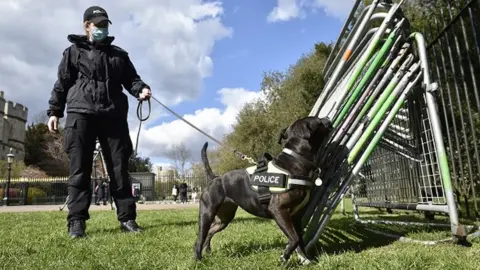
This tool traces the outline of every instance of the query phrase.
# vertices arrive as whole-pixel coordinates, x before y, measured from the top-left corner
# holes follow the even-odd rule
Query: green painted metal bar
[[[395,3],[389,11],[387,16],[384,20],[372,39],[372,41],[367,48],[365,52],[360,59],[359,62],[355,68],[352,76],[347,84],[346,90],[350,88],[356,80],[358,76],[361,72],[363,68],[371,57],[371,56],[375,51],[375,49],[379,43],[381,37],[384,33],[391,21],[393,21],[394,16],[400,7]],[[322,193],[316,186],[312,192],[310,200],[305,208],[302,212],[302,224],[306,224],[311,217],[312,212],[313,213],[317,203],[321,199],[318,197],[322,195]],[[337,100],[342,100],[348,91],[343,91],[336,96]],[[321,95],[317,101],[317,104],[322,97]],[[324,117],[319,115],[315,112],[318,117]],[[314,112],[315,108],[313,108],[311,114]],[[326,89],[321,93],[326,93]],[[350,87],[347,85],[351,85]]]
[[[345,52],[343,57],[336,66],[336,68],[323,90],[312,109],[309,116],[317,115],[319,110],[322,106],[325,98],[333,87],[335,83],[340,75],[344,65],[345,65],[345,62],[349,60],[350,54],[352,50],[355,46],[361,34],[367,25],[379,2],[379,0],[374,0],[374,2],[368,7],[368,11],[364,18],[361,22],[359,27],[356,31],[355,35],[349,44]]]
[[[358,141],[353,148],[350,153],[351,153],[348,158],[348,163],[351,163],[359,153],[364,144],[374,131],[377,125],[385,115],[388,109],[388,104],[391,104],[396,98],[399,91],[401,91],[401,87],[402,83],[409,81],[413,73],[419,68],[419,64],[415,64],[410,67],[409,72],[403,76],[401,83],[397,87],[393,93],[389,94],[387,98],[380,108],[375,112],[375,106],[372,110],[374,116]]]
[[[395,56],[399,55],[400,46],[403,39],[403,35],[400,35],[394,44],[392,49],[389,54],[372,80],[357,102],[353,109],[349,113],[346,119],[341,126],[338,127],[330,143],[337,144],[343,138],[348,138],[348,136],[344,136],[349,132],[353,132],[350,130],[356,127],[352,125],[352,124],[359,112],[363,106],[368,97],[377,95],[374,90],[377,85],[380,85],[382,77],[385,75],[388,70],[389,65],[394,61]]]
[[[359,84],[354,90],[352,94],[338,115],[334,118],[335,120],[333,126],[337,127],[344,118],[351,106],[356,101],[359,94],[362,89],[366,86],[370,79],[374,76],[378,69],[385,60],[385,57],[390,49],[392,48],[395,41],[400,30],[403,25],[405,19],[401,19],[397,24],[392,32],[391,32],[386,41],[375,58],[372,64],[368,69],[365,76],[362,79]]]
[[[395,94],[391,94],[392,98],[387,99],[380,110],[383,114],[377,114],[377,117],[371,122],[370,126],[376,126],[381,125],[374,137],[370,142],[360,159],[355,165],[352,178],[352,172],[349,176],[342,184],[335,197],[325,211],[322,210],[327,204],[322,204],[322,209],[314,214],[322,218],[312,225],[318,225],[307,228],[306,237],[306,247],[307,251],[311,250],[319,238],[326,224],[331,217],[333,211],[339,203],[342,194],[344,194],[353,178],[357,175],[360,169],[366,161],[368,157],[374,149],[382,135],[397,113],[403,104],[407,95],[417,84],[421,74],[420,71],[413,81],[410,81],[411,77],[419,68],[419,64],[413,64],[408,74],[405,75]],[[338,183],[341,177],[337,172],[343,172],[342,167],[345,169],[352,165],[353,161],[358,153],[350,152],[347,159],[335,173],[330,181]],[[391,107],[393,107],[388,114],[381,124],[382,119]],[[355,146],[362,144],[362,148],[365,142],[358,142]],[[366,131],[371,133],[375,130],[371,129]],[[316,231],[312,234],[312,229],[316,227]],[[354,171],[356,167],[358,171]],[[326,202],[326,197],[323,198]]]
[[[358,77],[361,73],[365,66],[376,50],[378,46],[380,40],[388,26],[392,23],[394,16],[399,8],[399,4],[393,4],[392,8],[389,11],[387,17],[383,21],[379,29],[375,34],[372,41],[367,48],[366,51],[359,60],[359,61],[352,76],[347,84],[345,89],[341,92],[337,98],[340,102],[344,99],[353,86]],[[342,60],[337,67],[336,71],[332,77],[327,84],[324,91],[328,92],[333,85],[337,78],[340,74],[341,67],[344,65],[346,60]],[[314,115],[322,118],[323,116],[318,115],[319,109],[322,104],[317,104],[317,102],[309,115]],[[346,53],[350,54],[352,51],[347,51]],[[323,92],[321,93],[326,95],[329,93]],[[378,0],[373,3],[377,4]],[[322,96],[321,97],[316,101],[319,101]],[[367,17],[371,18],[371,15]],[[372,12],[374,10],[372,7]]]
[[[412,75],[419,69],[419,64],[413,64],[407,73],[403,75],[404,72],[400,71],[398,75],[402,75],[400,82],[394,90],[393,93],[389,93],[388,98],[378,100],[375,105],[369,113],[373,118],[370,122],[365,130],[359,128],[360,132],[350,141],[356,143],[353,145],[347,145],[347,150],[352,149],[352,146],[354,150],[348,152],[348,157],[346,166],[350,165],[358,154],[360,149],[363,147],[366,141],[364,138],[372,135],[376,126],[378,126],[390,106],[394,103],[395,99],[408,84]],[[305,241],[308,241],[314,235],[318,233],[317,225],[321,218],[327,201],[327,196],[322,196],[313,214],[305,233]],[[329,178],[323,182],[329,183],[329,186],[324,189],[322,194],[330,194],[331,189],[333,184],[339,182],[339,179]],[[343,152],[330,159],[333,160],[342,160],[342,155],[347,154]],[[329,169],[337,171],[333,163],[328,165]],[[339,166],[342,167],[337,169],[342,172],[345,168],[342,169],[343,166]],[[361,124],[367,124],[368,121],[365,121]],[[358,136],[362,134],[359,141]]]

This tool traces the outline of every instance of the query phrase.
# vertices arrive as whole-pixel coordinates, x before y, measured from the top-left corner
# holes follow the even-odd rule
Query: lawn
[[[250,269],[285,269],[279,262],[279,257],[286,244],[286,240],[273,221],[256,218],[242,211],[238,212],[236,219],[226,230],[216,235],[212,241],[212,255],[206,255],[201,263],[195,263],[193,259],[193,244],[196,238],[198,209],[183,210],[139,211],[138,223],[145,229],[144,233],[136,235],[126,234],[119,231],[114,212],[92,212],[87,225],[88,238],[72,240],[66,234],[66,212],[9,213],[0,213],[0,238],[2,242],[0,250],[0,269]],[[352,218],[336,214],[332,219],[320,242],[324,252],[318,257],[318,264],[307,266],[298,266],[297,255],[293,256],[286,268],[312,269],[480,269],[480,241],[474,239],[472,247],[468,248],[446,244],[434,246],[426,246],[418,244],[399,242],[373,234],[360,225],[356,225]],[[420,239],[429,238],[436,239],[445,238],[449,233],[442,231],[402,230],[410,237]]]

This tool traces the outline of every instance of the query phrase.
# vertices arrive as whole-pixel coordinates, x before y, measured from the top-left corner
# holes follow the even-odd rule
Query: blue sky
[[[309,15],[304,18],[272,23],[267,21],[266,17],[275,5],[276,1],[245,0],[240,3],[236,1],[229,1],[223,2],[224,8],[224,16],[223,21],[225,25],[233,29],[233,37],[217,41],[211,55],[214,63],[213,76],[204,79],[204,86],[200,95],[197,99],[183,102],[171,108],[180,114],[192,113],[196,110],[207,107],[223,107],[216,97],[216,91],[224,87],[240,87],[254,91],[258,91],[262,80],[264,71],[275,70],[285,70],[299,59],[301,55],[310,51],[316,42],[330,42],[335,41],[344,22],[342,18],[328,16],[322,11]],[[176,119],[172,114],[153,122],[147,123],[149,127],[164,121],[170,121]]]
[[[170,108],[180,114],[193,114],[197,110],[205,108],[215,108],[224,109],[225,105],[219,101],[217,90],[227,87],[234,87],[243,88],[252,91],[259,91],[264,71],[277,70],[284,71],[304,54],[312,50],[315,43],[320,42],[330,42],[335,41],[344,23],[344,18],[340,16],[333,16],[320,9],[315,12],[304,10],[305,14],[300,18],[295,18],[284,21],[271,22],[267,21],[267,16],[277,4],[277,1],[267,1],[245,0],[240,3],[236,1],[223,1],[224,13],[222,21],[226,27],[232,28],[233,34],[231,38],[227,38],[217,41],[210,56],[214,62],[213,75],[202,80],[204,84],[199,96],[195,100],[184,101]],[[172,115],[168,115],[146,124],[151,127],[177,119]],[[169,163],[168,159],[152,157],[155,164]],[[348,13],[351,5],[346,4],[348,8]],[[205,136],[202,140],[208,140]]]

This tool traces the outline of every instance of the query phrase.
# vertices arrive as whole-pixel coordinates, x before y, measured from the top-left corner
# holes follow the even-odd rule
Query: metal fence
[[[427,21],[421,29],[412,29],[424,33],[427,43],[427,52],[431,80],[438,83],[439,87],[434,93],[436,99],[448,164],[442,164],[437,160],[436,149],[431,121],[423,96],[412,96],[390,126],[382,141],[363,168],[361,177],[355,186],[355,203],[359,206],[412,210],[426,209],[451,214],[448,210],[441,208],[446,206],[449,181],[444,182],[444,178],[451,178],[455,199],[460,217],[469,218],[479,218],[480,174],[480,102],[478,84],[480,77],[480,44],[479,40],[480,8],[480,0],[460,1],[436,1],[423,14]],[[442,168],[449,167],[449,175],[443,175]]]
[[[49,178],[19,178],[11,179],[9,190],[9,205],[30,205],[63,204],[67,197],[68,177],[51,177]],[[188,191],[188,197],[191,201],[194,188],[200,192],[206,184],[206,180],[205,176],[187,175],[183,177],[175,177],[172,175],[160,177],[153,173],[145,172],[135,172],[129,174],[133,183],[140,183],[141,187],[141,195],[145,201],[172,200],[172,189],[175,184],[179,185],[183,182],[187,183]],[[0,195],[3,199],[6,179],[0,179]],[[92,190],[94,185],[92,181]]]
[[[438,94],[439,112],[441,117],[445,144],[447,149],[453,185],[457,202],[460,207],[459,211],[462,216],[479,218],[480,174],[480,158],[479,154],[480,140],[480,95],[478,83],[480,79],[480,1],[476,0],[468,1],[438,1],[444,4],[445,8],[440,8],[434,13],[430,13],[431,23],[424,30],[429,41],[428,49],[430,61],[432,68],[432,78],[440,84],[440,90]]]
[[[9,202],[9,205],[30,205],[53,204],[61,204],[65,202],[67,195],[68,178],[64,177],[53,177],[51,178],[21,178],[11,179],[8,198]],[[4,195],[4,191],[6,183],[6,179],[0,179],[0,193],[3,198]]]
[[[203,175],[202,176],[191,174],[179,177],[173,175],[161,176],[157,175],[156,180],[156,184],[155,188],[156,192],[157,200],[169,200],[174,199],[172,195],[172,190],[175,184],[179,185],[184,182],[187,184],[188,196],[188,200],[192,199],[192,196],[194,189],[197,190],[198,195],[204,188],[207,183],[207,178]]]

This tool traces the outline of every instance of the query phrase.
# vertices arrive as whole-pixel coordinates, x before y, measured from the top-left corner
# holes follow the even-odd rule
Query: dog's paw
[[[296,250],[296,252],[298,257],[300,261],[300,264],[303,265],[309,265],[315,262],[315,261],[308,258],[304,255],[303,256],[303,251],[302,253],[298,247]]]
[[[282,263],[286,263],[287,261],[287,259],[283,256],[285,255],[281,255],[280,258],[280,262]]]
[[[310,260],[309,259],[304,257],[300,255],[298,255],[300,260],[300,264],[305,266],[308,265],[312,264],[314,262]]]

